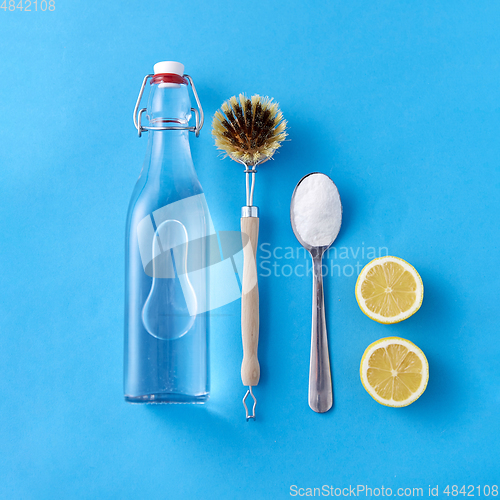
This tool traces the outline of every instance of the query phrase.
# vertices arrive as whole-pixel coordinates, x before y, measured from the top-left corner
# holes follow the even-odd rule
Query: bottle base
[[[134,404],[204,404],[209,398],[209,393],[198,395],[191,395],[167,393],[158,393],[156,394],[149,394],[138,396],[125,395],[124,398],[126,402]]]

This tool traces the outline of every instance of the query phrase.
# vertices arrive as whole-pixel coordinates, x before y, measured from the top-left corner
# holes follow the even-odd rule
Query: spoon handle
[[[309,383],[309,405],[313,411],[320,413],[326,412],[332,407],[333,401],[332,385],[329,356],[326,323],[325,319],[324,300],[322,269],[322,254],[313,256],[313,296],[312,329],[311,349]]]

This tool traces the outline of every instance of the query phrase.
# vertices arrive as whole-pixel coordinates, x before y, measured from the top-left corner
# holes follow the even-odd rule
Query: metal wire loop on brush
[[[257,400],[253,393],[252,388],[252,386],[249,386],[249,388],[246,393],[243,399],[243,403],[246,413],[246,420],[253,419],[255,420],[255,410],[257,402]],[[253,398],[253,402],[252,413],[250,416],[249,413],[248,408],[246,404],[246,400],[248,396],[249,394]]]

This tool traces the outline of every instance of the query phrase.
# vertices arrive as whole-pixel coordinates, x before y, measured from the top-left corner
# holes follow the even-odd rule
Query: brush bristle
[[[255,95],[250,99],[241,93],[238,98],[234,96],[224,102],[220,110],[215,113],[212,125],[212,133],[217,147],[233,159],[242,162],[247,165],[255,165],[271,157],[280,146],[282,141],[286,138],[286,127],[287,123],[278,107],[272,99]]]

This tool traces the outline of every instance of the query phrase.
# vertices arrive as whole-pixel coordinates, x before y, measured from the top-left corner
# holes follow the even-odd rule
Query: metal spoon
[[[325,245],[319,246],[313,246],[304,241],[296,228],[294,208],[296,193],[301,183],[310,175],[324,175],[320,173],[314,172],[303,177],[295,187],[292,197],[290,209],[291,224],[295,235],[300,244],[311,254],[313,261],[313,295],[311,351],[309,381],[309,405],[313,411],[320,413],[326,412],[332,407],[333,399],[332,383],[329,357],[327,331],[325,317],[322,266],[322,258],[324,253],[331,245],[337,237],[340,227],[340,222],[338,228],[334,228],[331,235],[331,241]],[[338,197],[338,205],[332,206],[332,212],[336,208],[342,212],[340,197]],[[331,179],[325,175],[333,185],[338,194],[337,188]]]

